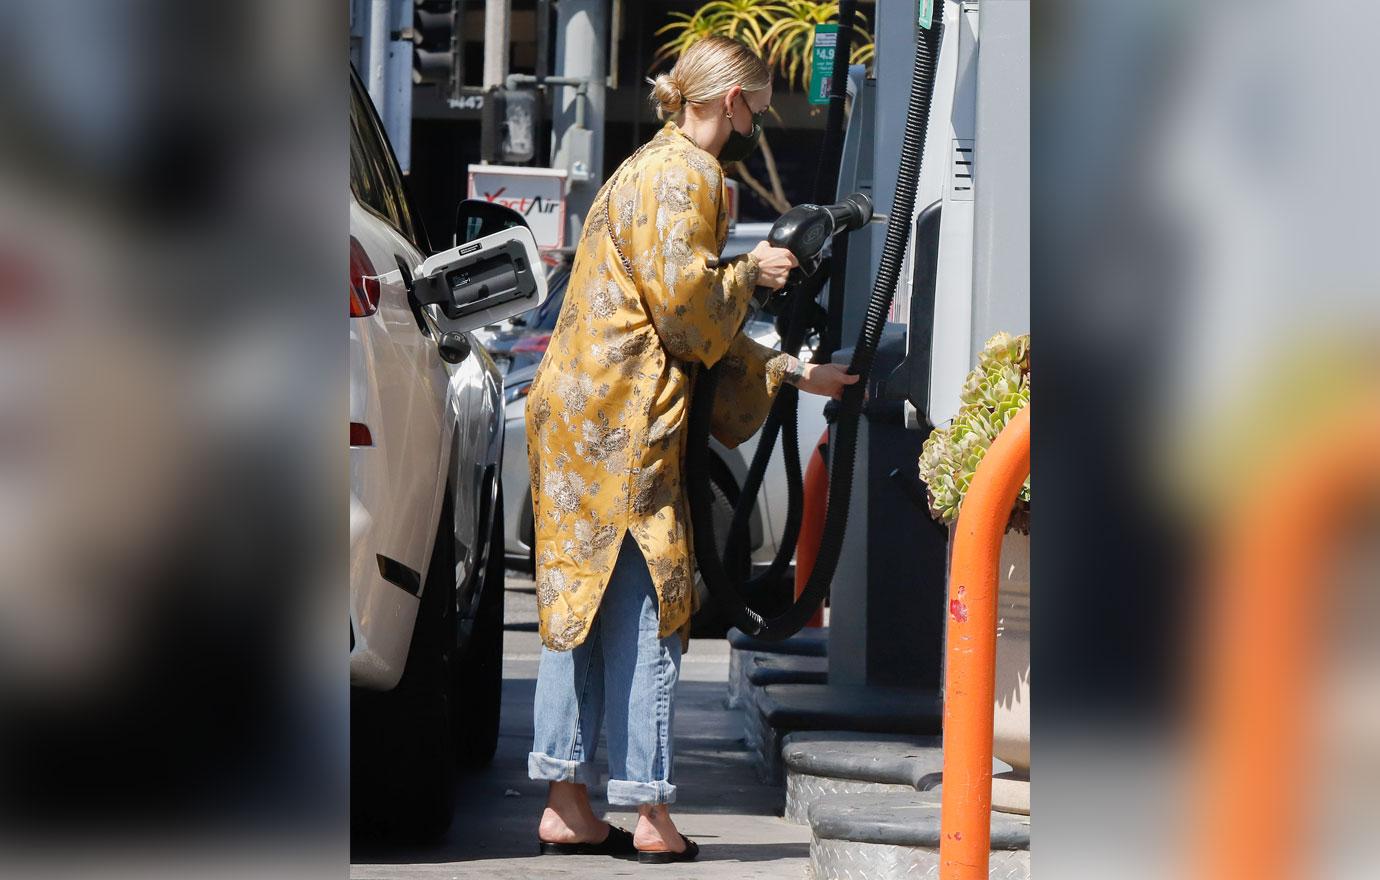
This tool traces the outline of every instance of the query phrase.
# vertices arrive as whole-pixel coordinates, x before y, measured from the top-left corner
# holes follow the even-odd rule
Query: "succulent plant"
[[[936,428],[924,443],[919,461],[919,476],[927,484],[930,511],[937,520],[946,524],[956,522],[964,498],[976,469],[993,441],[1015,414],[1030,402],[1030,336],[999,333],[988,340],[978,358],[978,365],[967,377],[960,397],[961,408],[950,424]],[[1031,484],[1027,476],[1007,528],[1028,535]]]

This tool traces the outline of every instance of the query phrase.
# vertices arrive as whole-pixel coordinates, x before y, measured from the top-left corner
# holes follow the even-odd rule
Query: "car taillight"
[[[517,400],[526,397],[530,394],[533,382],[526,380],[523,384],[506,386],[504,390],[504,401],[505,405],[510,404]]]
[[[371,433],[368,427],[362,423],[350,422],[350,447],[365,447],[374,445]]]
[[[549,345],[552,335],[548,333],[546,334],[538,334],[522,339],[513,346],[511,350],[514,352],[525,352],[544,353]]]
[[[371,316],[377,309],[380,296],[380,286],[375,269],[363,247],[355,237],[350,236],[349,281],[350,316],[354,318]]]

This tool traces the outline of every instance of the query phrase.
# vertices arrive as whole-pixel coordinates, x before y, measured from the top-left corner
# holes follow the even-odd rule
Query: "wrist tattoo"
[[[799,360],[791,357],[783,372],[782,380],[787,383],[796,386],[803,380],[805,372],[805,365]]]

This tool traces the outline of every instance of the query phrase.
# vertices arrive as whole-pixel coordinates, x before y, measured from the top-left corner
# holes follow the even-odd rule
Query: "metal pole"
[[[539,82],[550,74],[550,50],[551,0],[537,0],[536,9],[536,45],[535,74]],[[547,144],[546,125],[549,116],[547,92],[543,89],[539,92],[534,121],[534,132],[536,139],[533,164],[544,162],[552,153],[552,147]]]
[[[412,43],[390,38],[386,51],[387,71],[385,85],[388,94],[384,104],[378,106],[397,159],[404,174],[410,173],[410,156],[412,112]],[[388,37],[412,29],[414,4],[413,0],[389,0]]]
[[[371,0],[368,21],[368,36],[366,84],[370,96],[381,116],[385,114],[387,103],[387,79],[389,28],[389,0]]]
[[[569,192],[567,198],[567,241],[576,241],[602,179],[609,14],[608,0],[562,0],[558,6],[556,71],[560,76],[584,79],[588,84],[583,99],[571,86],[561,89],[553,113],[553,141],[556,145],[551,166],[569,170]]]
[[[619,63],[620,41],[622,30],[623,0],[612,0],[612,20],[610,32],[607,87],[615,89],[619,88]]]
[[[509,63],[510,29],[509,23],[511,6],[511,0],[486,0],[485,7],[483,88],[487,91],[497,88],[502,88],[504,80],[508,73]]]
[[[539,86],[572,86],[576,88],[576,95],[574,124],[575,128],[583,128],[586,124],[585,118],[589,81],[583,78],[564,76],[549,76],[544,78],[523,74],[509,74],[505,80],[505,87],[509,90],[515,90],[520,84],[533,84]]]
[[[485,4],[483,89],[485,93],[484,105],[481,117],[481,161],[486,164],[499,161],[501,113],[501,93],[509,64],[509,16],[511,4],[510,0],[486,0]]]

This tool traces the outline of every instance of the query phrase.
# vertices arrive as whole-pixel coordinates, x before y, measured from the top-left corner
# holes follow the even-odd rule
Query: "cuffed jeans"
[[[597,785],[599,775],[594,765],[602,721],[607,723],[609,778],[606,798],[611,805],[660,804],[674,802],[672,725],[674,689],[680,673],[681,643],[678,633],[658,639],[659,605],[646,562],[632,534],[625,533],[618,557],[591,629],[582,644],[565,653],[542,648],[535,692],[533,750],[529,755],[529,778]]]

